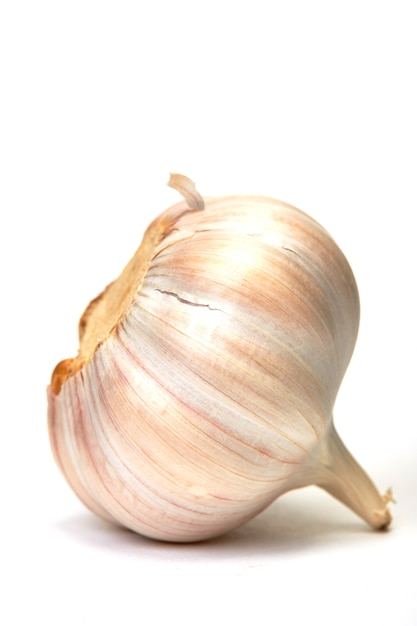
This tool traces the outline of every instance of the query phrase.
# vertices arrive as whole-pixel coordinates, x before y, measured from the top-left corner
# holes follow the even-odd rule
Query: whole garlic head
[[[354,348],[359,322],[359,299],[354,277],[346,259],[329,234],[307,214],[278,200],[257,196],[236,196],[201,199],[190,179],[174,174],[169,182],[187,199],[165,211],[150,225],[139,248],[118,279],[90,304],[80,322],[80,354],[56,365],[48,391],[50,441],[57,462],[76,495],[96,514],[152,538],[170,541],[196,541],[220,535],[251,519],[285,491],[313,484],[323,487],[377,529],[390,524],[389,493],[382,497],[342,443],[333,426],[332,413],[336,395]]]

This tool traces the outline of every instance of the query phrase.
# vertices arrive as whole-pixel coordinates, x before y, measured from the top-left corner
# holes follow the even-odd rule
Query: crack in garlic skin
[[[192,207],[183,201],[163,213],[148,227],[141,246],[120,276],[88,307],[81,323],[80,356],[61,362],[55,370],[49,392],[49,427],[54,455],[69,483],[85,504],[96,513],[150,537],[172,541],[194,541],[219,535],[247,521],[285,491],[316,482],[343,500],[342,488],[331,479],[334,463],[331,452],[342,447],[323,445],[331,430],[333,403],[355,344],[359,318],[359,302],[355,280],[346,259],[326,231],[311,218],[288,204],[257,196],[232,196],[224,198],[206,198]],[[355,490],[347,504],[363,515]],[[379,507],[378,493],[371,490],[373,506],[383,520]],[[327,453],[329,461],[325,468],[319,465]]]
[[[199,307],[207,308],[210,310],[216,311],[220,311],[221,310],[214,307],[213,307],[209,304],[194,302],[181,297],[177,293],[160,289],[156,288],[156,292],[157,291],[165,295],[171,296],[174,297],[180,302],[187,305]]]

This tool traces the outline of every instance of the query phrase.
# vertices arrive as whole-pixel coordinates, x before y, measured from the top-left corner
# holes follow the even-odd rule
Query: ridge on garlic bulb
[[[383,497],[345,447],[333,426],[333,405],[354,348],[359,324],[359,301],[356,283],[348,262],[329,234],[308,215],[281,201],[259,196],[201,197],[190,180],[175,173],[168,182],[186,199],[163,212],[147,229],[141,245],[118,279],[89,304],[79,324],[80,346],[78,356],[58,363],[48,389],[48,420],[51,445],[56,461],[68,482],[83,503],[97,515],[155,539],[185,542],[216,537],[248,521],[286,491],[314,484],[325,489],[375,528],[386,528],[390,522],[390,491]]]

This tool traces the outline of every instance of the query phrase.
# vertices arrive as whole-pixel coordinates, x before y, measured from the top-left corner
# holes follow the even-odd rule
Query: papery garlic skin
[[[80,324],[80,356],[57,365],[48,393],[50,438],[55,457],[68,481],[83,503],[98,514],[146,536],[169,541],[195,541],[223,534],[250,519],[287,490],[314,483],[332,491],[327,471],[322,471],[325,445],[332,430],[332,413],[336,395],[355,345],[359,320],[359,296],[353,274],[342,252],[324,229],[304,212],[277,200],[255,196],[233,196],[222,198],[208,198],[192,207],[184,201],[162,213],[146,231],[143,244],[120,278],[90,305]],[[385,503],[362,470],[353,462],[365,478],[377,516],[353,508],[375,527],[388,525],[390,517]],[[345,498],[339,485],[332,493],[351,507],[353,498]]]

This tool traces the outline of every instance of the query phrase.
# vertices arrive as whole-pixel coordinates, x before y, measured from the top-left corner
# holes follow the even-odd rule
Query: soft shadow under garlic
[[[281,555],[320,549],[326,551],[336,544],[357,545],[363,541],[368,542],[372,531],[341,507],[313,488],[307,488],[304,493],[294,492],[282,497],[259,515],[240,527],[221,536],[208,540],[191,543],[178,543],[151,540],[123,527],[108,523],[86,512],[63,519],[54,524],[54,528],[72,542],[83,544],[88,548],[123,555],[133,559],[148,556],[160,560],[175,561],[176,557],[183,563],[201,558],[215,561],[221,558],[234,559],[252,555],[261,556]]]

